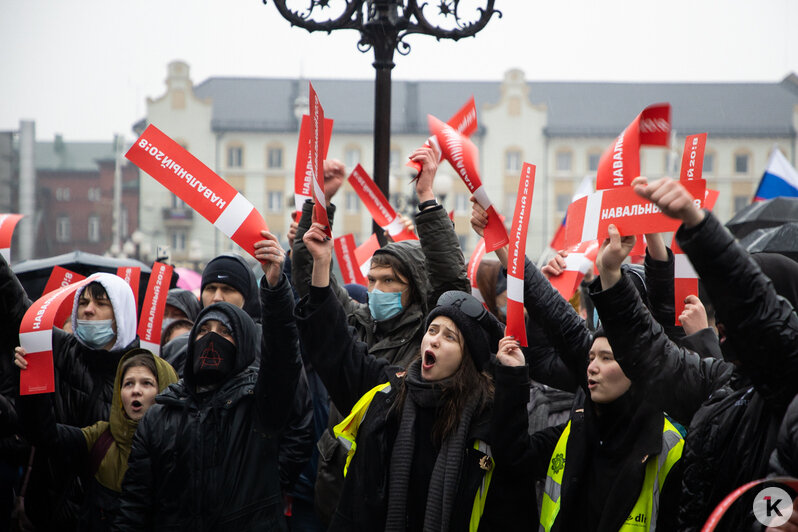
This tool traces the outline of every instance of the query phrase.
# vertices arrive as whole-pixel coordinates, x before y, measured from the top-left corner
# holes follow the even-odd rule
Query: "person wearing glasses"
[[[510,516],[520,511],[523,501],[511,475],[491,458],[489,424],[493,390],[492,378],[485,372],[502,333],[502,325],[472,295],[458,291],[445,292],[425,318],[425,329],[420,348],[408,366],[400,367],[369,354],[367,345],[357,340],[355,332],[347,325],[345,310],[330,288],[329,269],[333,244],[317,222],[304,234],[304,242],[314,261],[309,295],[297,305],[296,316],[301,341],[336,405],[349,414],[335,429],[336,436],[348,449],[343,490],[329,530],[505,530],[517,523],[522,530],[529,525]]]

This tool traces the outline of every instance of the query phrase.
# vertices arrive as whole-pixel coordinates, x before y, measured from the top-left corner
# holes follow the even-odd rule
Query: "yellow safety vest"
[[[359,426],[365,416],[372,401],[377,393],[388,393],[391,389],[390,382],[374,387],[361,397],[353,407],[349,415],[332,429],[339,441],[347,450],[347,456],[344,468],[344,477],[348,472],[348,468],[356,450],[356,439]],[[478,530],[480,520],[483,513],[494,466],[490,445],[480,440],[475,440],[473,447],[485,454],[480,465],[486,471],[481,484],[475,496],[469,524],[469,531],[474,532]]]
[[[634,507],[619,532],[655,531],[659,507],[659,494],[670,470],[681,457],[684,441],[680,433],[666,417],[664,421],[662,450],[658,455],[647,461],[643,485]],[[563,474],[566,464],[566,454],[567,442],[570,432],[571,424],[570,420],[558,441],[550,460],[542,503],[539,531],[550,532],[560,509],[561,500],[560,496]]]

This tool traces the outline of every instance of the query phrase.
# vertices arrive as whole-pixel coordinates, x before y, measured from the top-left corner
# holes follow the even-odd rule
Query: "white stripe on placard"
[[[223,232],[226,236],[231,237],[239,228],[248,216],[254,207],[240,192],[231,201],[213,225]]]
[[[491,206],[491,202],[487,195],[484,185],[480,185],[473,193],[473,195],[479,204],[483,209],[487,209]]]
[[[359,265],[359,268],[361,272],[364,276],[367,276],[370,271],[371,263],[371,258],[368,258],[363,264]]]
[[[52,329],[19,333],[20,345],[26,350],[28,354],[52,351]]]
[[[401,220],[397,217],[390,223],[384,228],[391,236],[395,236],[403,231],[405,227]]]
[[[6,262],[10,264],[10,248],[2,248],[1,250],[0,248],[0,253],[5,260]]]
[[[700,278],[699,277],[688,258],[686,254],[674,254],[674,277],[677,278]]]
[[[303,208],[303,205],[307,199],[312,199],[311,196],[307,196],[299,194],[295,194],[295,210],[301,212]],[[299,222],[299,220],[296,221]]]
[[[585,253],[569,253],[569,255],[565,258],[566,266],[565,270],[570,271],[577,271],[585,274],[591,265],[591,262],[587,259]]]
[[[160,346],[158,343],[154,343],[143,340],[140,340],[140,347],[149,351],[158,357],[160,354]]]
[[[598,226],[603,196],[603,191],[597,191],[597,192],[587,196],[587,201],[585,211],[582,235],[582,242],[596,239],[598,232]]]
[[[523,291],[524,285],[524,280],[507,275],[507,298],[514,301],[523,303],[524,297]]]

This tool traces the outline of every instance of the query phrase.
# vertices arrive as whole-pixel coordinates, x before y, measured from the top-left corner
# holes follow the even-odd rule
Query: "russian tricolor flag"
[[[761,201],[781,196],[798,197],[798,172],[789,162],[779,149],[774,149],[770,157],[767,167],[754,197],[754,201]]]

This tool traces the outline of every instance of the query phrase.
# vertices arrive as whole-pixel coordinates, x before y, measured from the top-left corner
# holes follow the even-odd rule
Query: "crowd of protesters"
[[[422,167],[414,187],[420,206],[411,227],[419,239],[387,243],[371,257],[367,290],[340,285],[332,274],[333,243],[308,202],[290,230],[288,251],[266,230],[254,250],[263,275],[258,279],[244,258],[229,253],[212,259],[203,270],[200,296],[174,288],[167,297],[160,357],[140,347],[136,332],[136,305],[130,286],[114,274],[94,274],[75,294],[68,332],[53,328],[55,393],[19,396],[19,379],[30,363],[16,333],[31,302],[8,264],[0,257],[0,371],[0,433],[5,484],[3,525],[18,530],[152,530],[433,531],[520,530],[571,531],[700,530],[719,502],[742,484],[771,475],[798,477],[798,264],[780,255],[748,255],[710,212],[698,209],[679,181],[635,179],[634,191],[682,224],[674,237],[700,276],[707,297],[690,296],[678,318],[674,306],[674,256],[660,235],[648,235],[644,264],[628,264],[636,240],[611,226],[596,258],[597,277],[587,276],[573,301],[566,301],[548,280],[563,273],[566,253],[560,253],[541,269],[526,259],[523,292],[528,348],[504,332],[507,315],[507,247],[481,262],[475,282],[481,299],[474,297],[453,223],[432,192],[439,154],[427,145],[410,155]],[[758,530],[751,491],[727,511],[717,530]],[[328,220],[334,231],[334,196],[346,174],[340,161],[325,162],[325,191]],[[487,225],[488,213],[474,201],[470,225],[479,236]],[[798,511],[781,530],[798,530]]]

